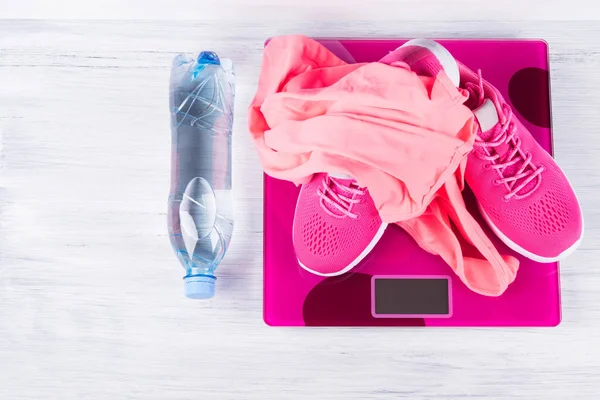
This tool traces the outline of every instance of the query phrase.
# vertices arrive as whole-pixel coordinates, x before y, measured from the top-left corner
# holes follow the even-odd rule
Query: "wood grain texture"
[[[0,0],[7,5],[1,8],[0,18],[71,19],[166,20],[212,20],[224,23],[253,21],[263,26],[280,21],[301,23],[319,21],[328,24],[332,21],[357,22],[373,21],[378,23],[386,20],[391,23],[410,21],[512,21],[527,20],[531,21],[568,20],[596,20],[600,18],[600,9],[588,0],[501,0],[375,0],[367,2],[363,0],[298,0],[180,0],[171,4],[155,0],[98,0],[94,1],[62,0],[22,0],[16,1]]]
[[[220,22],[215,18],[192,22],[120,21],[92,22],[0,20],[0,399],[154,399],[158,400],[201,399],[412,399],[597,399],[600,389],[600,215],[598,204],[600,197],[600,26],[594,22],[537,22],[503,21],[498,17],[486,22],[397,22],[380,7],[378,20],[353,16],[352,25],[339,18],[325,24],[325,16],[302,5],[298,14],[266,14],[270,24],[230,11],[237,17]],[[255,92],[263,40],[270,35],[300,33],[317,36],[430,37],[533,37],[546,39],[550,45],[555,154],[580,196],[586,221],[586,236],[580,249],[562,264],[563,323],[556,329],[271,329],[262,322],[262,174],[246,128],[246,108]],[[169,127],[167,89],[170,60],[177,51],[193,52],[209,48],[234,59],[238,78],[234,147],[236,223],[231,249],[220,270],[217,299],[206,302],[188,301],[182,296],[181,270],[170,248],[166,228],[166,203],[169,180]],[[231,1],[212,3],[213,17],[233,6]],[[478,9],[473,4],[464,13],[473,16]],[[246,6],[250,17],[259,15]]]

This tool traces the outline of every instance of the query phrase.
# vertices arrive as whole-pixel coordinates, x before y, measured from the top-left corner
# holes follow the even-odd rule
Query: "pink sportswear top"
[[[476,135],[473,113],[463,104],[467,94],[455,87],[443,72],[434,78],[418,76],[401,62],[393,66],[380,63],[346,64],[319,43],[303,36],[284,36],[271,39],[265,48],[257,92],[249,108],[249,128],[265,172],[272,177],[290,181],[298,185],[308,182],[314,173],[322,172],[353,175],[360,186],[367,187],[383,220],[388,223],[396,223],[408,232],[424,250],[442,257],[469,288],[484,295],[495,296],[502,294],[514,279],[519,265],[516,257],[500,255],[477,222],[466,209],[461,192],[464,186],[464,169]],[[459,240],[452,228],[453,223],[464,240]]]

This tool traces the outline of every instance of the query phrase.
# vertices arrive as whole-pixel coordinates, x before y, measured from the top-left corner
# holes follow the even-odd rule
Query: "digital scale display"
[[[451,316],[450,289],[450,277],[415,277],[373,276],[372,281],[372,311],[374,317],[447,317]]]

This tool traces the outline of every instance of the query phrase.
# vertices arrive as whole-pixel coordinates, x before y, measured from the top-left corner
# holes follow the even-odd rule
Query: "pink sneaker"
[[[483,217],[497,236],[511,249],[537,262],[553,262],[565,257],[575,250],[583,237],[583,218],[577,198],[565,175],[553,159],[538,143],[514,115],[511,108],[496,89],[482,78],[480,70],[477,74],[460,64],[461,86],[471,93],[467,105],[473,110],[480,127],[473,151],[469,156],[465,178],[474,193]]]
[[[300,266],[311,273],[323,276],[333,276],[340,275],[350,270],[366,257],[381,238],[387,226],[381,219],[367,189],[359,187],[354,179],[338,178],[323,173],[315,175],[309,183],[302,186],[297,202],[294,219],[293,234],[293,242],[297,258]]]

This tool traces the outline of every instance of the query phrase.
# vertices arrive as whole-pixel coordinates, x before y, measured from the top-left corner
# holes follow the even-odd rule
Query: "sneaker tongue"
[[[351,177],[346,177],[331,175],[330,173],[330,177],[336,181],[340,186],[333,184],[331,186],[332,190],[336,193],[341,194],[347,197],[351,197],[351,195],[349,196],[350,191],[348,189],[352,183],[356,183],[355,179]]]
[[[336,181],[340,186],[333,184],[332,183],[331,188],[336,194],[341,194],[347,197],[352,197],[351,193],[348,189],[352,183],[356,183],[356,180],[352,176],[340,173],[336,173],[334,174],[329,174],[330,178]]]
[[[482,132],[480,135],[484,140],[488,140],[491,136],[492,132],[491,130],[497,125],[499,121],[499,117],[496,108],[493,103],[490,99],[485,99],[482,105],[473,112],[478,122]]]
[[[353,180],[353,177],[349,175],[341,173],[330,173],[329,176],[333,178],[335,178],[339,181],[340,180]]]
[[[347,197],[352,198],[352,194],[347,188],[354,182],[356,182],[354,178],[348,175],[339,173],[341,174],[329,174],[330,178],[339,184],[339,186],[332,182],[329,187],[333,193]],[[325,205],[332,213],[343,217],[343,213],[342,213],[334,207],[330,206],[326,202]],[[330,195],[329,198],[333,199]]]
[[[480,127],[479,137],[485,141],[492,141],[497,132],[501,127],[499,124],[499,118],[497,110],[492,101],[489,98],[484,101],[482,105],[473,112],[476,119]],[[503,143],[491,149],[495,154],[499,154],[501,157],[511,148],[507,143]]]
[[[479,137],[485,141],[491,141],[498,130],[500,129],[498,112],[492,100],[488,98],[483,103],[481,106],[474,110],[474,114],[480,127]],[[492,153],[500,155],[500,162],[504,161],[504,156],[511,150],[511,146],[507,143],[503,143],[495,147],[489,148]],[[517,162],[517,163],[509,166],[502,171],[502,174],[506,177],[513,176],[522,166],[522,162]],[[536,179],[534,179],[517,193],[521,195],[530,191],[536,185]],[[516,186],[520,185],[523,180],[528,178],[524,177],[513,183]]]

